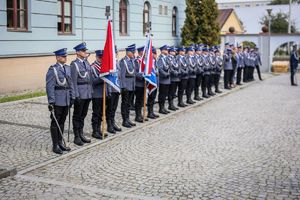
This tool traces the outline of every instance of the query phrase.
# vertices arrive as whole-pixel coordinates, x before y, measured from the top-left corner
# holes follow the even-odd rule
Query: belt
[[[69,87],[59,86],[55,86],[55,90],[66,90],[71,88]]]
[[[89,84],[89,82],[78,82],[77,85],[84,85]]]

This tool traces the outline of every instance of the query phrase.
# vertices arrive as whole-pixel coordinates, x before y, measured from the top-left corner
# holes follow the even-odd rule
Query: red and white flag
[[[116,72],[116,58],[114,40],[111,26],[111,22],[112,21],[108,20],[107,33],[106,40],[104,48],[102,63],[102,67],[100,73],[101,75],[105,74],[114,73]]]

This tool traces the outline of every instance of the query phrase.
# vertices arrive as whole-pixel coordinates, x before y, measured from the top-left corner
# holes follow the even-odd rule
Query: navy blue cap
[[[233,50],[231,48],[227,48],[226,50],[231,52]]]
[[[96,55],[97,56],[103,56],[103,50],[97,50],[95,51]]]
[[[202,51],[202,47],[201,46],[197,46],[199,47],[196,47],[195,51]]]
[[[234,46],[234,44],[232,43],[228,46]]]
[[[169,51],[172,52],[176,52],[177,51],[176,47],[173,46],[169,48]]]
[[[158,49],[160,49],[160,51],[164,50],[168,50],[170,48],[166,45],[164,45]]]
[[[207,52],[208,50],[207,46],[204,46],[202,49],[202,51]]]
[[[195,49],[191,46],[189,47],[188,48],[187,46],[186,51],[193,51]]]
[[[74,47],[75,51],[86,50],[87,50],[86,45],[86,43],[84,42],[82,43],[81,43]]]
[[[158,53],[157,52],[155,47],[152,47],[152,53],[154,54]]]
[[[144,46],[137,48],[138,53],[139,52],[144,51]]]
[[[179,52],[180,51],[184,51],[185,53],[185,48],[184,47],[180,47],[176,50]]]
[[[126,51],[132,52],[135,52],[136,49],[136,45],[135,44],[131,44],[133,45],[129,45],[126,49],[125,47]]]
[[[57,56],[67,56],[67,48],[62,48],[64,49],[59,49],[59,50],[52,52]]]
[[[229,45],[229,42],[227,42],[226,41],[225,46]]]

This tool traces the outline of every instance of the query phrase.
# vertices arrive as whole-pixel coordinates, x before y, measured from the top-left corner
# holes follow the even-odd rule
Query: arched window
[[[172,34],[173,36],[177,36],[177,7],[173,7],[172,16]]]
[[[126,35],[128,34],[127,30],[128,32],[127,25],[128,21],[127,6],[127,1],[125,0],[120,0],[119,7],[119,29],[120,35]]]
[[[145,34],[147,31],[147,25],[150,21],[150,4],[149,2],[145,2],[144,4],[143,17],[143,33]]]

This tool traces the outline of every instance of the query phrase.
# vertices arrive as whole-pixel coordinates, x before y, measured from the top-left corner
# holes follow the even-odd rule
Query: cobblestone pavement
[[[43,165],[43,161],[58,157],[52,154],[49,141],[43,145],[36,141],[32,141],[28,139],[33,137],[43,141],[50,140],[49,133],[47,129],[47,113],[40,110],[44,107],[45,99],[40,99],[15,105],[0,106],[1,119],[0,124],[1,135],[8,139],[1,139],[1,163],[10,163],[24,170],[19,172],[15,177],[0,180],[0,199],[180,199],[300,199],[300,87],[290,87],[288,75],[282,75],[260,82],[255,82],[250,86],[204,104],[199,104],[155,122],[146,124],[127,134],[120,135],[112,140],[95,145],[83,151],[76,150],[71,154]],[[38,106],[39,111],[32,111],[24,117],[21,110],[25,105]],[[8,106],[21,108],[10,112],[15,113],[20,117],[2,116],[10,114]],[[24,142],[12,148],[5,144],[10,141],[13,145],[23,138]],[[31,152],[29,158],[21,154],[22,150]],[[13,157],[13,150],[18,151],[19,161]],[[40,168],[25,170],[37,164],[39,159]],[[15,138],[11,139],[10,134],[15,133]]]

